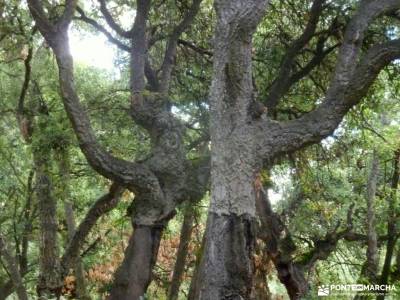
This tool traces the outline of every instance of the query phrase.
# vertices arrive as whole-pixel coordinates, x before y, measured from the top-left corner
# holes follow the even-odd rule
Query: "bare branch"
[[[76,19],[83,21],[84,22],[85,22],[93,27],[97,30],[105,35],[110,42],[114,44],[123,51],[130,52],[131,48],[116,38],[108,31],[101,25],[98,22],[91,18],[90,19],[78,5],[76,9],[80,16],[80,17]]]
[[[396,9],[400,7],[399,1],[395,0],[378,0],[372,1],[364,0],[360,2],[360,6],[355,15],[350,22],[346,29],[343,45],[341,46],[334,75],[327,97],[331,94],[336,94],[339,89],[342,90],[347,87],[353,76],[354,72],[357,67],[357,63],[365,33],[372,21],[378,17],[388,12]]]
[[[182,45],[193,50],[194,51],[202,55],[205,55],[209,57],[213,56],[213,55],[212,51],[202,48],[198,46],[193,43],[182,39],[178,39],[178,44],[181,45]]]

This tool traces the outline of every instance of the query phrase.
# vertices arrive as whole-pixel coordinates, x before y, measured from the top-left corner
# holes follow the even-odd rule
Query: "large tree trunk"
[[[115,275],[114,285],[109,296],[108,300],[141,300],[146,292],[147,288],[151,281],[152,277],[152,269],[155,264],[157,257],[161,236],[164,226],[160,225],[156,226],[136,225],[133,233],[130,239],[129,244],[125,252],[124,260]]]
[[[210,213],[208,218],[205,247],[205,252],[199,270],[197,290],[194,295],[194,299],[249,299],[251,294],[252,288],[253,267],[252,252],[254,248],[255,237],[254,232],[254,218],[247,216],[237,216],[233,214],[228,216]]]
[[[179,247],[178,250],[171,283],[168,294],[168,300],[178,300],[179,290],[181,285],[182,279],[185,269],[185,263],[189,248],[189,245],[193,229],[193,226],[195,218],[195,210],[191,207],[187,207],[185,213],[184,218],[181,230]]]
[[[247,1],[239,1],[215,0],[215,6],[217,17],[217,24],[214,41],[214,75],[210,94],[211,122],[210,129],[212,146],[211,151],[212,158],[211,187],[211,205],[207,223],[204,253],[197,277],[195,299],[250,299],[252,290],[253,266],[253,253],[255,242],[255,192],[254,185],[259,166],[256,160],[255,138],[250,133],[254,131],[252,124],[253,119],[252,106],[254,102],[251,61],[252,53],[252,35],[264,12],[266,1],[257,0]]]

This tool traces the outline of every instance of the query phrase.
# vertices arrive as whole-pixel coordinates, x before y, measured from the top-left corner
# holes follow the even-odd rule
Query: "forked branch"
[[[324,101],[314,110],[298,119],[287,122],[275,122],[268,119],[261,120],[258,124],[258,132],[262,135],[259,139],[259,152],[263,158],[271,158],[286,153],[290,153],[307,145],[316,143],[333,133],[345,115],[354,105],[358,104],[367,93],[370,87],[382,69],[396,59],[400,58],[400,40],[393,40],[373,46],[360,58],[361,48],[364,35],[370,23],[378,17],[388,12],[400,8],[400,2],[396,0],[388,0],[384,1],[377,0],[373,1],[361,1],[360,7],[347,27],[343,43],[340,49],[335,72]]]

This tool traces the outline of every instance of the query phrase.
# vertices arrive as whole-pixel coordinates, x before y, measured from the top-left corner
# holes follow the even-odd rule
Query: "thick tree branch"
[[[311,40],[315,33],[319,19],[323,10],[323,3],[327,0],[314,0],[314,1],[309,14],[309,20],[301,36],[296,39],[289,47],[282,62],[279,72],[270,89],[266,99],[265,103],[269,110],[269,111],[273,111],[278,103],[279,99],[287,92],[288,88],[292,85],[290,76],[287,75],[291,73],[293,68],[296,55],[307,43]]]
[[[97,30],[106,36],[109,41],[114,44],[123,51],[130,52],[130,47],[126,45],[122,42],[116,38],[108,31],[101,25],[96,21],[93,19],[88,17],[82,9],[78,5],[76,9],[76,10],[80,15],[79,19],[78,17],[77,19],[82,21],[90,25]]]
[[[81,252],[80,257],[84,257],[89,253],[93,251],[98,245],[112,230],[110,229],[108,229],[104,234],[99,236],[86,248]]]
[[[335,250],[340,239],[345,239],[348,235],[352,233],[353,225],[353,211],[354,205],[351,205],[347,213],[346,227],[339,231],[339,222],[334,230],[327,232],[324,239],[314,241],[314,246],[308,253],[304,255],[302,260],[296,262],[293,254],[297,247],[279,215],[273,211],[266,192],[260,184],[256,186],[257,192],[256,198],[257,212],[261,222],[259,233],[259,237],[266,243],[266,251],[274,264],[277,271],[279,280],[285,285],[291,299],[299,299],[306,294],[309,288],[305,275],[306,271],[310,270],[317,261],[326,259]]]
[[[151,1],[145,0],[137,0],[137,6],[136,15],[131,35],[131,40],[132,44],[131,51],[131,89],[133,94],[137,94],[143,92],[145,85],[145,67],[147,55],[146,23],[147,23],[149,13],[151,4]]]
[[[40,0],[29,0],[28,3],[30,11],[37,25],[41,30],[42,34],[45,35],[51,32],[52,31],[54,32],[53,24],[51,23],[47,17]]]
[[[155,198],[160,198],[161,190],[158,180],[150,170],[143,164],[130,162],[114,157],[99,145],[93,131],[88,117],[84,109],[81,104],[75,89],[73,69],[73,60],[69,48],[67,28],[64,27],[56,29],[51,24],[49,29],[45,23],[37,23],[39,29],[55,53],[59,71],[59,79],[64,106],[76,135],[81,149],[89,163],[95,170],[104,176],[125,186],[132,190],[154,195]],[[28,5],[36,22],[38,16],[35,12],[37,0],[29,0]]]
[[[88,17],[79,5],[76,9],[80,15],[77,19],[87,23],[100,32],[106,36],[109,41],[114,44],[120,49],[126,52],[131,53],[131,46],[126,45],[126,44],[115,37],[104,27],[95,20]],[[156,74],[152,68],[148,59],[146,59],[145,66],[145,75],[152,91],[158,91],[158,79]]]
[[[382,1],[376,0],[374,1],[362,1],[356,14],[350,22],[346,30],[344,41],[340,49],[335,72],[324,101],[313,111],[298,119],[284,123],[274,122],[270,120],[263,120],[258,123],[265,135],[258,140],[261,141],[259,150],[263,158],[270,158],[285,153],[292,152],[309,144],[316,143],[328,136],[337,128],[346,113],[363,98],[381,70],[391,62],[400,57],[400,40],[394,40],[371,47],[360,61],[359,58],[364,35],[370,23],[379,16],[389,11],[399,8],[400,4],[397,0],[388,0]]]
[[[78,1],[79,0],[65,0],[65,7],[64,11],[62,15],[59,19],[57,23],[57,26],[63,28],[67,28],[69,25],[73,17]]]
[[[118,182],[134,190],[137,189],[152,193],[159,193],[158,181],[149,169],[143,164],[129,162],[114,157],[99,145],[92,129],[88,117],[79,101],[73,81],[72,58],[69,52],[68,45],[64,40],[63,46],[55,48],[55,51],[59,68],[61,90],[63,97],[65,107],[75,132],[78,138],[79,144],[89,163],[94,169],[104,176],[110,179]]]
[[[157,75],[150,66],[148,55],[148,44],[146,30],[146,25],[150,9],[151,1],[143,0],[138,0],[137,5],[137,10],[134,24],[131,31],[132,33],[131,43],[132,41],[130,66],[131,74],[130,78],[131,98],[131,114],[135,122],[147,129],[153,136],[160,134],[160,129],[164,131],[165,123],[162,129],[158,127],[158,121],[161,113],[166,112],[166,108],[163,102],[160,98],[158,94],[154,93],[148,94],[143,93],[146,87],[145,76],[147,77],[151,90],[159,92],[159,83]]]
[[[113,17],[107,8],[105,0],[98,0],[98,1],[100,4],[100,10],[102,13],[108,25],[118,34],[122,37],[126,38],[130,38],[131,34],[129,31],[125,31],[121,26],[117,24]]]
[[[267,135],[267,139],[264,139],[260,145],[260,153],[263,153],[264,157],[273,157],[285,153],[289,153],[310,144],[316,143],[333,133],[342,120],[345,114],[355,105],[360,102],[366,94],[381,70],[391,62],[400,57],[400,39],[372,47],[365,55],[353,73],[352,77],[347,84],[344,93],[341,89],[334,92],[329,92],[325,101],[313,111],[298,119],[284,123],[277,122],[266,120],[259,123]],[[270,146],[273,140],[274,142],[274,149]]]
[[[124,190],[123,188],[114,183],[111,186],[109,192],[98,199],[89,210],[84,219],[80,224],[75,232],[68,245],[64,254],[61,259],[61,265],[63,269],[64,275],[68,272],[75,260],[79,256],[79,252],[88,234],[99,218],[105,214],[113,209],[119,202],[121,196]]]
[[[205,55],[209,57],[212,57],[213,55],[212,51],[208,50],[204,48],[202,48],[189,41],[184,40],[182,39],[178,39],[178,44],[186,47],[202,55]]]
[[[190,26],[198,12],[200,8],[201,0],[193,0],[192,4],[186,13],[186,14],[182,20],[174,29],[167,43],[166,51],[165,51],[163,63],[161,67],[161,84],[160,88],[163,93],[168,91],[170,79],[175,60],[176,52],[179,38],[184,31]]]
[[[338,44],[332,46],[326,49],[324,49],[324,44],[322,43],[317,45],[317,48],[316,53],[310,61],[303,67],[298,71],[289,77],[289,81],[288,82],[290,83],[288,87],[292,86],[306,76],[316,67],[321,64],[321,63],[326,57],[328,55],[334,50],[338,47]],[[268,104],[267,107],[269,108]]]

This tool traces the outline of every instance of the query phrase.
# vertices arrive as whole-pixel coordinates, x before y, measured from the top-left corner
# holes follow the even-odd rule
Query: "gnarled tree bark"
[[[217,0],[215,6],[217,21],[214,42],[214,75],[210,95],[211,122],[210,129],[212,146],[211,155],[211,201],[205,236],[204,253],[198,270],[196,288],[194,299],[249,299],[252,292],[253,264],[253,252],[255,244],[255,189],[254,185],[258,164],[256,154],[256,143],[252,135],[253,107],[254,103],[251,60],[252,46],[252,36],[265,11],[267,1],[235,1]]]
[[[161,78],[147,75],[154,73],[148,62],[148,43],[146,33],[146,27],[151,1],[138,0],[135,21],[131,30],[127,31],[122,30],[109,13],[104,1],[99,1],[104,17],[112,29],[132,43],[130,47],[113,39],[124,51],[129,51],[131,55],[131,94],[132,104],[131,115],[135,122],[145,128],[149,133],[152,143],[151,155],[143,162],[130,162],[114,157],[100,146],[91,127],[89,119],[80,103],[73,79],[73,61],[69,49],[67,29],[76,6],[76,0],[67,0],[64,13],[56,22],[50,22],[40,2],[36,0],[28,0],[30,10],[40,31],[55,54],[59,70],[59,79],[64,106],[79,142],[80,147],[91,166],[101,174],[135,193],[135,209],[132,216],[132,220],[135,229],[130,244],[137,240],[147,240],[149,249],[153,249],[142,266],[151,269],[141,270],[133,268],[130,264],[140,260],[143,252],[136,246],[130,245],[125,252],[126,258],[117,273],[122,273],[126,270],[134,270],[138,273],[132,277],[133,284],[142,295],[146,289],[148,282],[141,279],[142,273],[151,274],[152,257],[157,251],[159,233],[154,232],[154,228],[162,229],[164,225],[173,215],[176,205],[185,200],[197,198],[198,191],[204,193],[206,184],[195,192],[189,182],[198,169],[186,157],[186,152],[183,142],[184,128],[179,120],[171,113],[168,103],[168,90],[170,77],[173,67],[178,38],[190,25],[198,11],[201,0],[194,0],[181,21],[170,36],[162,65]],[[131,288],[118,282],[120,277],[116,275],[115,290],[110,293],[122,295],[121,290],[126,287],[125,294],[131,294]],[[84,16],[80,10],[84,19],[99,28],[103,27]],[[151,92],[145,92],[147,77]],[[65,255],[63,260],[67,267],[69,260]]]
[[[143,298],[152,277],[152,270],[156,261],[161,235],[164,228],[164,224],[160,224],[159,226],[138,225],[134,226],[134,232],[130,239],[129,244],[125,252],[124,260],[122,263],[115,276],[114,285],[108,300],[130,299],[139,299]]]
[[[252,284],[252,254],[254,246],[255,194],[254,181],[263,161],[271,162],[277,157],[317,142],[331,134],[339,124],[347,112],[363,98],[381,69],[400,56],[400,40],[393,40],[373,46],[361,56],[361,48],[365,33],[370,23],[380,16],[400,7],[398,0],[363,0],[347,27],[343,43],[338,54],[337,65],[324,101],[314,110],[293,121],[276,123],[265,115],[265,108],[257,104],[254,98],[251,66],[252,36],[265,11],[266,0],[239,1],[216,0],[217,24],[215,39],[213,84],[211,90],[212,188],[212,198],[204,245],[205,252],[197,274],[194,299],[250,299]],[[123,31],[107,12],[105,2],[100,0],[101,8],[110,28],[125,38],[129,37],[133,45],[127,46],[118,42],[118,46],[131,53],[131,114],[136,123],[148,130],[152,143],[152,152],[147,160],[139,162],[128,162],[114,157],[99,145],[91,128],[89,120],[79,101],[73,81],[73,62],[69,52],[67,29],[77,1],[66,0],[66,8],[60,19],[54,23],[49,21],[39,0],[28,0],[29,6],[38,27],[55,54],[59,68],[59,76],[64,105],[80,144],[82,151],[93,168],[104,176],[129,189],[135,193],[136,210],[132,218],[137,237],[133,236],[121,269],[130,272],[142,251],[133,244],[135,239],[148,241],[144,244],[150,251],[146,266],[152,268],[150,256],[154,255],[153,247],[158,245],[157,234],[151,234],[153,227],[165,223],[172,214],[177,203],[190,198],[192,190],[187,190],[187,178],[193,169],[187,159],[183,143],[184,128],[169,110],[168,88],[178,37],[191,22],[198,9],[198,1],[194,1],[182,21],[170,36],[162,67],[160,79],[153,71],[148,58],[148,42],[145,35],[147,18],[151,1],[138,0],[135,22],[131,31]],[[144,292],[148,280],[142,280],[138,291]],[[319,9],[317,0],[314,21]],[[146,77],[150,92],[146,92]],[[322,256],[320,252],[315,252],[316,257]],[[115,285],[121,290],[122,285]]]
[[[267,1],[216,1],[215,5],[217,20],[214,42],[214,69],[210,100],[211,113],[212,168],[211,206],[206,230],[205,253],[200,266],[195,299],[242,298],[248,299],[250,295],[252,274],[251,257],[254,236],[251,224],[255,214],[255,197],[254,186],[256,175],[261,168],[260,160],[271,162],[277,157],[317,142],[331,134],[341,121],[350,108],[359,103],[382,68],[400,55],[400,41],[396,40],[371,47],[363,57],[359,59],[365,31],[373,20],[386,13],[400,7],[400,3],[394,0],[378,1],[361,1],[357,11],[347,27],[343,43],[340,49],[335,71],[324,101],[314,110],[300,118],[287,122],[276,122],[266,117],[263,110],[254,112],[253,97],[251,70],[251,37],[263,13]]]

